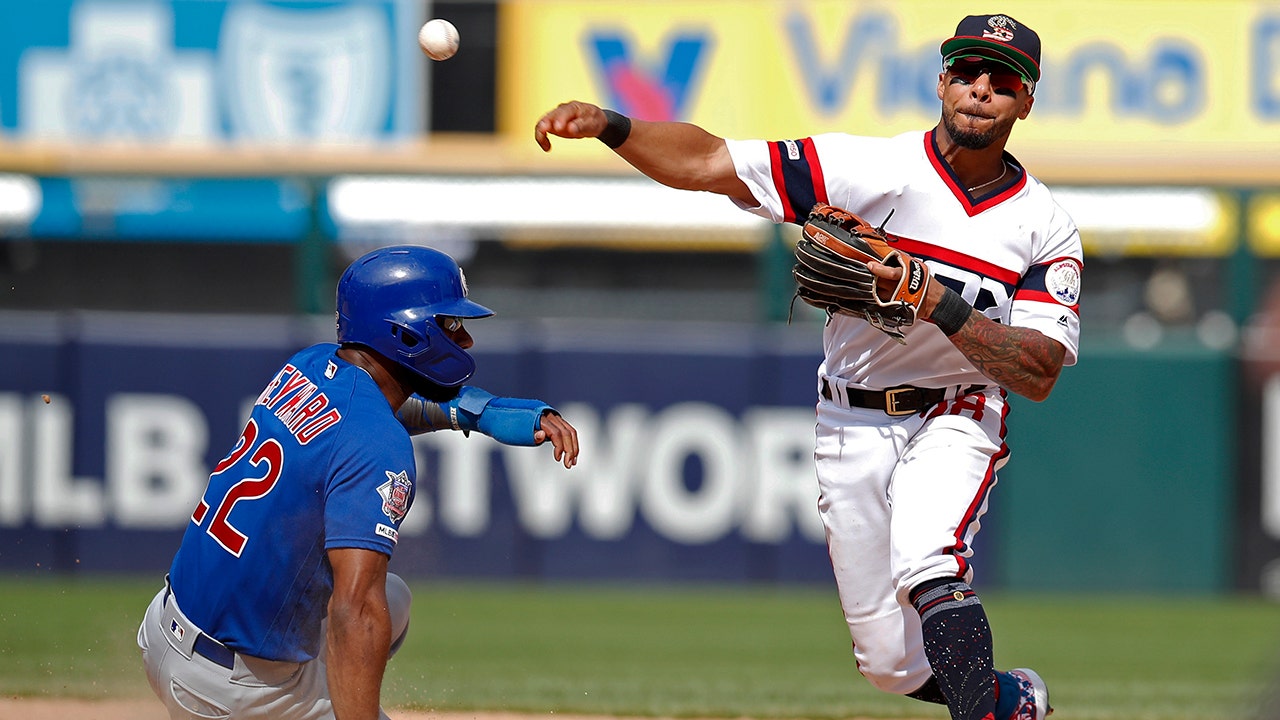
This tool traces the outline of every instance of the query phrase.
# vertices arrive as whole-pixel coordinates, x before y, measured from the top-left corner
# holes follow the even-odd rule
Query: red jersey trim
[[[890,235],[892,246],[902,250],[914,257],[931,259],[985,276],[1010,286],[1015,286],[1022,280],[1018,273],[986,261],[951,250],[920,241]]]
[[[828,203],[825,185],[825,178],[819,156],[812,138],[805,138],[803,142],[805,155],[810,169],[811,181],[817,202]]]
[[[1018,175],[1014,183],[1004,190],[977,203],[969,196],[967,189],[960,184],[949,166],[938,153],[935,140],[936,129],[932,129],[924,134],[924,147],[926,155],[939,177],[960,203],[968,216],[972,217],[1003,202],[1021,191],[1026,186],[1027,178],[1026,171],[1014,162]]]
[[[1025,301],[1038,302],[1071,310],[1078,315],[1079,311],[1079,304],[1071,305],[1064,305],[1048,292],[1041,290],[1022,289],[1015,293],[1012,300],[1016,302],[1021,301]]]

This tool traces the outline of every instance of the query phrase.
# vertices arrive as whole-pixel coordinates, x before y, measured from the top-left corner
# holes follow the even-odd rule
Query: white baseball
[[[425,54],[432,59],[438,61],[443,61],[453,56],[459,48],[460,36],[455,26],[447,20],[437,18],[429,21],[419,30],[418,39],[420,46]]]

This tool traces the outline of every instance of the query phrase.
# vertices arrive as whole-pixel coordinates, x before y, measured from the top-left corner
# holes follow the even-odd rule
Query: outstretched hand
[[[553,446],[553,455],[556,460],[562,462],[566,468],[571,468],[576,465],[579,452],[579,443],[576,429],[561,416],[553,411],[544,411],[540,419],[540,428],[534,432],[534,440],[536,444],[540,445],[549,440]]]
[[[592,104],[578,101],[571,101],[560,105],[547,113],[535,124],[534,139],[545,153],[551,151],[550,135],[573,139],[584,138],[596,138],[605,128],[608,121],[602,108]]]

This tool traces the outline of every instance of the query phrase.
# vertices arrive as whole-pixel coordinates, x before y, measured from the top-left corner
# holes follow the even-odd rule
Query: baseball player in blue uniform
[[[830,311],[823,332],[824,359],[817,372],[815,457],[821,518],[858,669],[878,689],[948,706],[953,720],[1043,720],[1051,711],[1046,684],[1032,669],[995,670],[993,639],[981,601],[971,585],[973,542],[1009,449],[1005,441],[1009,391],[1038,401],[1047,397],[1063,368],[1076,362],[1083,259],[1078,229],[1049,193],[1005,148],[1013,125],[1030,114],[1040,73],[1040,39],[1034,31],[1005,14],[966,16],[940,48],[942,59],[937,85],[942,117],[934,128],[886,138],[829,133],[791,140],[724,140],[691,123],[645,122],[583,102],[562,103],[534,125],[536,142],[550,151],[549,136],[599,139],[647,176],[675,188],[723,193],[740,208],[778,222],[803,222],[817,203],[835,206],[865,218],[893,218],[887,229],[894,248],[926,263],[932,277],[915,321],[897,339],[856,315]],[[904,271],[883,262],[866,265],[882,284],[898,285]]]
[[[401,525],[414,500],[416,473],[411,434],[441,429],[477,430],[509,445],[551,444],[555,458],[571,468],[579,450],[576,430],[551,407],[539,401],[497,397],[465,383],[476,369],[464,321],[494,314],[468,298],[464,275],[450,256],[424,247],[404,246],[378,249],[352,262],[337,284],[337,344],[318,344],[294,354],[264,387],[235,446],[214,468],[161,589],[149,606],[137,636],[149,681],[173,718],[236,718],[373,720],[388,717],[380,710],[380,688],[387,660],[403,642],[409,621],[410,594],[403,580],[387,571]]]

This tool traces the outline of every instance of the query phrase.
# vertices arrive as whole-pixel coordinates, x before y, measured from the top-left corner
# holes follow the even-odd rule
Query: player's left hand
[[[540,419],[540,428],[534,432],[534,440],[536,444],[540,445],[549,440],[553,446],[553,455],[556,460],[562,462],[566,468],[571,468],[576,465],[579,452],[579,443],[576,429],[561,416],[553,411],[544,411]]]

